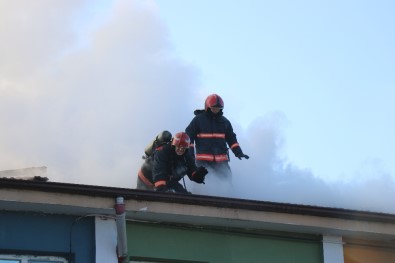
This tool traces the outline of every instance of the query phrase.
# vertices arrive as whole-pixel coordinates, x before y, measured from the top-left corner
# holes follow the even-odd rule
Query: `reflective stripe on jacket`
[[[219,162],[228,161],[228,145],[232,150],[239,145],[237,141],[236,135],[233,131],[233,128],[229,120],[222,115],[222,112],[215,114],[206,111],[202,111],[195,116],[185,130],[191,139],[191,148],[194,147],[196,156],[196,160]]]
[[[156,150],[154,154],[152,165],[152,177],[154,184],[159,181],[164,181],[169,182],[171,179],[179,181],[185,174],[192,180],[192,174],[196,169],[196,165],[192,157],[191,157],[186,150],[185,154],[180,156],[175,153],[174,147],[168,144],[161,148]],[[183,167],[186,169],[180,169],[186,172],[181,175],[175,176],[177,171],[179,167]]]
[[[154,184],[146,177],[142,171],[142,170],[141,168],[138,172],[138,176],[144,184],[148,186],[149,187],[154,187]]]

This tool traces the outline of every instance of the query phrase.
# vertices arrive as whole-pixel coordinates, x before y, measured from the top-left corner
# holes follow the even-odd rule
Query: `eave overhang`
[[[122,196],[125,200],[127,220],[142,221],[154,223],[190,225],[196,227],[212,227],[240,229],[251,231],[269,230],[320,235],[338,235],[353,238],[375,239],[387,241],[395,240],[395,215],[383,213],[324,207],[241,199],[210,196],[161,193],[123,188],[75,184],[52,182],[39,182],[0,178],[0,210],[27,211],[81,215],[91,214],[104,215],[114,215],[114,204],[116,197]]]

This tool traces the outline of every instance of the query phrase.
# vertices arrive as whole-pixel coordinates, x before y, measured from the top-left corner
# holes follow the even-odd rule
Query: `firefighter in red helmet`
[[[229,162],[228,147],[231,149],[235,156],[240,159],[244,158],[249,159],[248,155],[244,154],[238,142],[230,121],[225,117],[223,115],[224,101],[218,94],[211,94],[205,99],[204,110],[195,110],[195,116],[185,130],[191,140],[190,153],[195,153],[196,164],[205,166],[205,167],[213,169],[215,175],[231,180],[231,171],[228,162]]]
[[[137,189],[152,190],[164,192],[189,193],[179,181],[186,175],[188,176],[190,180],[199,183],[204,183],[204,179],[207,171],[203,166],[197,167],[191,155],[187,154],[190,143],[190,137],[184,132],[179,132],[172,138],[171,143],[165,143],[155,148],[151,155],[145,157],[145,161],[138,173]]]

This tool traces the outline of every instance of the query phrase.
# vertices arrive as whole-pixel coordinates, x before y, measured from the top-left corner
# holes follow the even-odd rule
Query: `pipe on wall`
[[[127,248],[127,243],[126,224],[125,209],[124,198],[122,197],[118,197],[117,196],[115,205],[116,215],[117,237],[117,248],[118,262],[121,263],[126,263],[127,261],[127,257],[128,253]]]

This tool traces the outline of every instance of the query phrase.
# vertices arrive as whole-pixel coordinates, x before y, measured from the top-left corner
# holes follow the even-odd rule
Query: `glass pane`
[[[28,263],[63,263],[62,261],[58,261],[44,260],[28,260]]]
[[[19,263],[22,261],[18,260],[14,260],[4,259],[0,259],[0,263]]]

